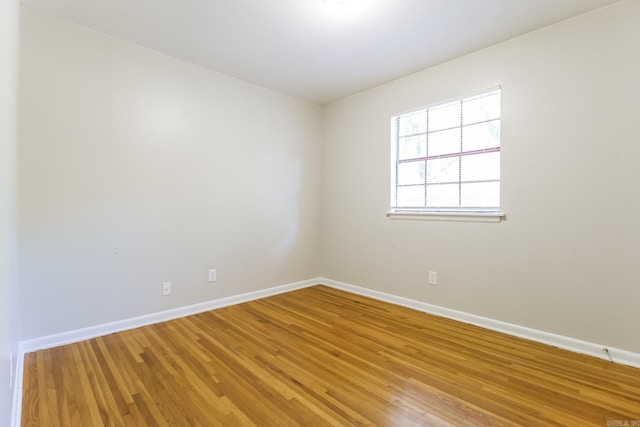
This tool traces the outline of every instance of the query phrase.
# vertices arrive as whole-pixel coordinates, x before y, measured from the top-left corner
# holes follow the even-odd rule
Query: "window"
[[[471,215],[500,215],[500,146],[501,90],[497,88],[481,94],[436,105],[392,117],[392,155],[391,216],[395,213]]]

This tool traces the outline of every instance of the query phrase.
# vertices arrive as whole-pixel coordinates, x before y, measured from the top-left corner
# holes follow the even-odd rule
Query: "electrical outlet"
[[[165,296],[170,295],[172,292],[171,286],[171,282],[164,282],[162,285],[162,295]]]
[[[217,273],[216,269],[209,269],[208,272],[208,281],[209,283],[216,282],[217,280]]]
[[[429,285],[437,285],[438,283],[438,273],[434,271],[429,271],[428,276],[428,281]]]

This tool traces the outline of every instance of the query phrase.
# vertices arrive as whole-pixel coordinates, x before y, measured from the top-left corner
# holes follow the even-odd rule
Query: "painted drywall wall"
[[[640,353],[638,325],[640,233],[636,218],[640,208],[640,148],[637,135],[637,119],[640,115],[640,25],[640,1],[628,1],[551,26],[328,105],[325,109],[323,203],[321,234],[322,272],[328,278],[524,326]],[[384,216],[389,207],[390,142],[390,117],[395,113],[472,93],[501,84],[502,88],[502,207],[508,218],[500,224],[395,220]],[[439,272],[439,286],[427,286],[428,270]]]
[[[318,166],[321,111],[318,107],[23,8],[21,59],[21,263],[22,339],[35,338],[306,279],[317,276],[317,218]],[[207,269],[216,267],[218,280],[214,285],[207,282]],[[161,296],[161,283],[172,282],[172,296]]]
[[[17,215],[18,211],[17,196],[18,86],[19,4],[18,0],[0,1],[0,217],[0,426],[10,426],[13,404],[13,395],[11,373],[16,371],[19,338],[18,263],[17,236],[18,224]]]

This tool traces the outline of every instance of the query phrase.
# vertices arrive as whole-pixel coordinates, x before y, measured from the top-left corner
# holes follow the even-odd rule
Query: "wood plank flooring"
[[[317,286],[164,323],[25,355],[22,426],[326,426],[359,425],[396,426],[603,426],[619,425],[640,426],[640,370],[539,344],[321,286]]]

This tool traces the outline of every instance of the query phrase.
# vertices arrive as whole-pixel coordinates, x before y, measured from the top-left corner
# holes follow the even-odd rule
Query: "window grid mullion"
[[[395,182],[396,188],[394,193],[395,201],[395,206],[398,206],[398,182],[399,176],[400,154],[400,116],[398,116],[396,120],[396,146],[395,150],[396,154],[395,165]]]
[[[426,157],[424,161],[424,207],[426,208],[428,205],[428,168],[427,166],[428,162],[427,158],[429,157],[429,149],[430,151],[429,144],[430,139],[429,130],[429,123],[430,111],[428,108],[426,111],[426,137],[425,135],[426,143]]]
[[[422,157],[403,159],[398,161],[398,163],[407,163],[426,160],[431,160],[447,158],[454,157],[461,157],[474,155],[487,154],[497,152],[501,152],[500,147],[492,147],[488,148],[483,148],[475,150],[464,152],[457,152],[438,155],[431,157]]]
[[[462,176],[462,156],[458,156],[458,207],[462,207],[462,190],[461,186]],[[463,109],[464,105],[463,104],[463,100],[460,100],[460,153],[464,152],[463,151],[463,129],[462,129],[464,121],[463,120],[463,113],[464,115]]]
[[[466,180],[461,182],[462,184],[477,183],[483,183],[500,182],[500,179],[482,179],[478,180]],[[434,182],[426,184],[428,186],[435,186],[451,184],[457,184],[458,182],[458,180],[454,181]],[[399,188],[423,186],[425,185],[421,183],[419,184],[406,184],[398,185]]]
[[[500,121],[500,117],[496,118],[493,118],[480,121],[463,124],[462,128],[468,127],[480,124],[489,123],[495,121]],[[419,132],[410,134],[402,135],[398,135],[399,138],[407,138],[424,135],[428,132],[426,131],[424,132]],[[432,132],[431,133],[445,132],[446,131],[459,128],[460,126],[456,125],[456,126],[446,128],[442,128]],[[400,117],[402,116],[397,116]]]

